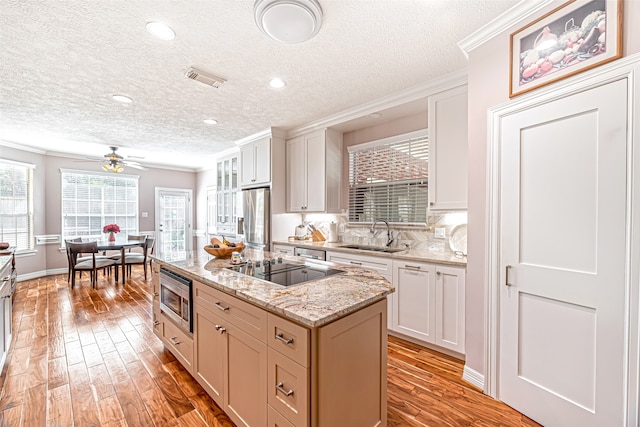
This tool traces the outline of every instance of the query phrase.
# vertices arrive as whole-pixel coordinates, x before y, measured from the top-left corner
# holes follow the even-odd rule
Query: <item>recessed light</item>
[[[154,36],[162,40],[171,40],[175,38],[175,32],[167,25],[163,23],[159,22],[147,22],[146,27],[147,31]]]
[[[129,97],[128,96],[115,94],[112,97],[113,100],[123,103],[132,103],[132,99]]]
[[[275,78],[271,80],[269,84],[272,88],[276,88],[277,89],[282,88],[286,86],[286,84],[282,79],[278,78]]]
[[[214,119],[204,119],[203,122],[207,124],[212,125],[218,124],[218,121]]]
[[[380,118],[383,115],[380,113],[374,112],[376,113],[369,113],[367,117],[374,119]]]

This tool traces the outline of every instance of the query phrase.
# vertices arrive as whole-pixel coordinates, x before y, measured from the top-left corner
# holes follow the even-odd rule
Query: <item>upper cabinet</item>
[[[286,200],[288,212],[340,212],[340,198],[342,163],[342,134],[329,128],[296,137],[286,141]]]
[[[238,154],[218,160],[216,166],[215,208],[215,233],[222,234],[235,235],[237,231],[237,221],[239,205],[238,166]]]
[[[463,85],[452,89],[437,93],[429,97],[428,106],[429,145],[429,187],[428,191],[429,205],[430,210],[467,210],[467,125],[467,86]]]
[[[240,150],[240,161],[241,167],[240,182],[241,188],[270,185],[271,181],[271,137],[267,136],[248,143],[242,146]]]

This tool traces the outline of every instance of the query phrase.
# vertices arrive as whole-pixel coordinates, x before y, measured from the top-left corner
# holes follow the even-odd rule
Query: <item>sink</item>
[[[364,245],[354,244],[339,245],[340,248],[354,249],[371,251],[389,253],[404,251],[407,249],[403,248],[395,248],[375,246]]]

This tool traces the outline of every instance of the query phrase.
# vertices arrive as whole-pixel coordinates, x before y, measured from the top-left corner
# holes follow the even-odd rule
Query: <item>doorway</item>
[[[486,392],[547,427],[571,425],[589,426],[616,425],[625,426],[638,425],[638,307],[637,302],[638,276],[637,232],[633,226],[639,219],[630,209],[638,204],[637,176],[638,158],[634,159],[631,128],[633,105],[638,105],[637,90],[629,81],[629,67],[611,71],[583,81],[579,84],[496,109],[492,115],[489,164],[490,171],[488,228],[490,238],[487,311],[487,347]]]
[[[192,230],[192,190],[188,189],[177,189],[156,187],[155,191],[156,209],[155,217],[156,223],[157,251],[165,256],[170,253],[172,259],[185,259],[187,252],[192,250],[193,243]]]

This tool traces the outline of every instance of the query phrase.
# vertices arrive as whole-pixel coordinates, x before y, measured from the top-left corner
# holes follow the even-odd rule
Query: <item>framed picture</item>
[[[511,34],[510,39],[510,98],[614,60],[622,56],[623,0],[571,0],[531,23]]]

